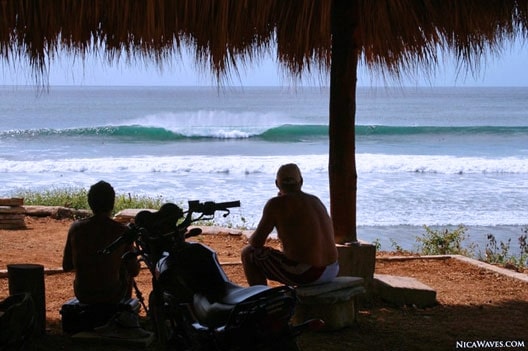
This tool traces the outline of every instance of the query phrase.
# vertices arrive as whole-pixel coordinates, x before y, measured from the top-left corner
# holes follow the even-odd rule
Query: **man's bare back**
[[[338,255],[334,240],[333,224],[323,203],[315,196],[301,191],[303,181],[299,168],[294,164],[288,164],[280,167],[277,174],[276,184],[279,189],[279,194],[269,200],[264,207],[262,216],[256,229],[250,237],[248,246],[244,248],[241,255],[245,273],[250,285],[265,284],[267,279],[277,280],[287,284],[296,285],[329,280],[337,275],[339,267],[337,261]],[[266,239],[275,228],[282,245],[282,252],[265,247]]]
[[[130,277],[136,276],[139,272],[140,265],[135,256],[131,259],[122,259],[123,255],[133,249],[131,245],[123,245],[109,255],[102,255],[98,252],[110,244],[126,231],[127,227],[111,219],[111,214],[114,204],[115,193],[110,184],[102,181],[93,185],[88,193],[88,201],[94,214],[92,217],[74,222],[70,227],[64,249],[63,264],[64,271],[75,271],[74,291],[77,298],[84,303],[116,303],[130,296],[131,281]]]
[[[70,261],[65,260],[65,270],[75,269],[76,273],[75,290],[78,297],[84,301],[95,302],[101,302],[98,300],[120,300],[121,287],[120,276],[121,256],[126,250],[121,250],[111,255],[101,255],[97,252],[107,246],[120,236],[126,229],[126,227],[105,216],[100,215],[83,220],[75,222],[70,229],[68,235],[68,241],[71,245],[71,253],[66,253],[64,257],[69,258]]]
[[[299,191],[286,193],[270,199],[265,206],[263,220],[269,221],[269,225],[273,224],[282,243],[283,251],[287,257],[300,263],[305,263],[313,266],[322,267],[337,261],[337,250],[334,241],[334,235],[332,223],[323,204],[316,196]],[[259,228],[258,227],[254,235],[259,236]]]

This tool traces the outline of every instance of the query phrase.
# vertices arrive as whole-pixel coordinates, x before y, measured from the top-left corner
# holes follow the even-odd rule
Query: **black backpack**
[[[29,293],[21,293],[12,295],[0,302],[0,351],[23,350],[28,346],[35,330],[35,309],[33,299]]]

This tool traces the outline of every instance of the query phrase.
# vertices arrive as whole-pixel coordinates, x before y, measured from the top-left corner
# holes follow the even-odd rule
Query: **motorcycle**
[[[185,350],[270,350],[298,351],[297,336],[306,329],[316,330],[324,324],[319,320],[310,320],[294,327],[290,322],[296,303],[295,290],[288,286],[269,287],[263,285],[243,287],[230,281],[220,264],[214,251],[201,243],[185,240],[202,233],[200,228],[188,228],[193,222],[211,220],[217,211],[224,212],[223,217],[229,216],[231,208],[241,206],[239,201],[219,203],[211,202],[189,201],[187,211],[172,203],[166,203],[156,213],[146,210],[139,212],[125,233],[101,252],[108,253],[124,243],[134,243],[136,254],[149,270],[152,277],[152,289],[146,307],[141,293],[136,285],[136,294],[147,312],[160,345],[166,349]]]

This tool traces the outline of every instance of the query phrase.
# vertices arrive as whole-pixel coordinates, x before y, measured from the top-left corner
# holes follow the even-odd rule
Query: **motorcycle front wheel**
[[[170,336],[169,329],[167,325],[167,320],[162,297],[154,291],[152,291],[149,296],[149,310],[150,318],[152,322],[154,331],[156,335],[158,343],[163,347],[167,347],[167,342]]]
[[[297,342],[296,338],[295,337],[291,337],[289,338],[283,338],[271,344],[262,345],[259,347],[255,347],[255,351],[302,351]]]
[[[284,342],[279,345],[274,345],[276,346],[272,349],[275,351],[301,351],[297,342],[296,338],[290,338],[292,339],[284,340]]]
[[[181,318],[177,318],[178,313],[165,304],[166,303],[161,294],[157,294],[153,290],[149,296],[149,310],[150,316],[160,349],[170,351],[187,351],[202,350],[189,335],[187,331],[182,329],[183,324]]]

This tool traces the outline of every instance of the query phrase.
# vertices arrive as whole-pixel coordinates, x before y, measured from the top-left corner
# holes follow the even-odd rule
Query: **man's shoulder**
[[[319,198],[313,194],[307,193],[303,191],[297,191],[299,192],[294,192],[286,193],[285,195],[281,196],[280,196],[275,197],[281,200],[279,201],[288,201],[296,199],[311,200],[319,200]]]
[[[77,228],[88,227],[94,225],[101,225],[101,224],[118,228],[126,229],[127,227],[126,225],[111,218],[107,217],[104,217],[92,216],[90,217],[76,220],[71,224],[71,228]]]
[[[70,228],[76,228],[84,226],[91,222],[90,221],[90,219],[93,217],[87,217],[89,218],[84,218],[75,220],[71,225]]]

